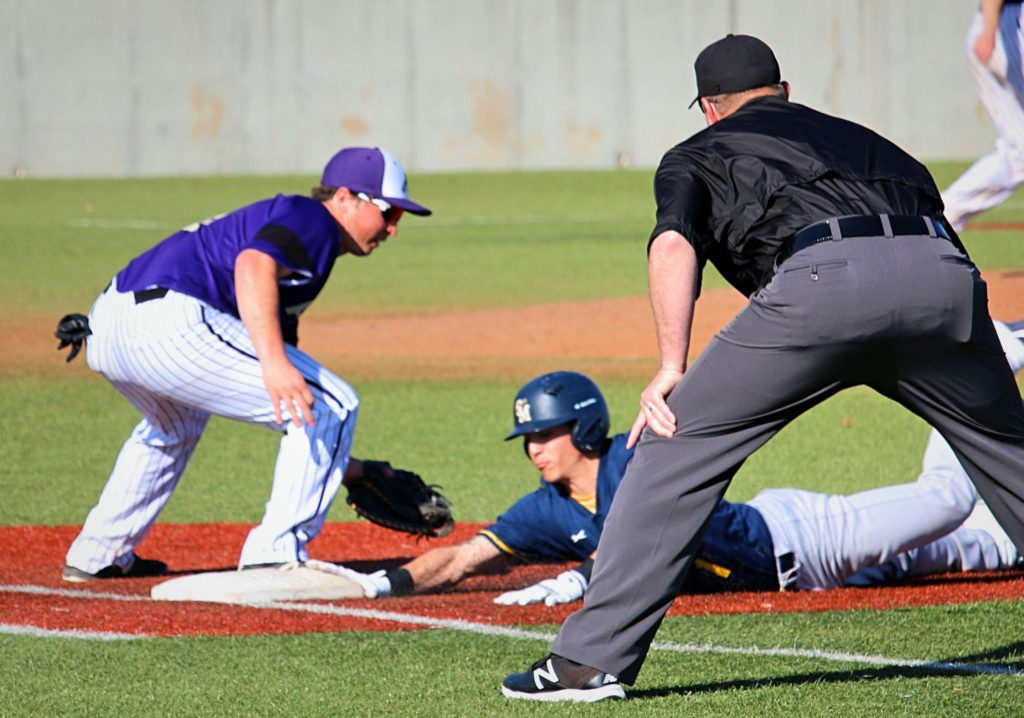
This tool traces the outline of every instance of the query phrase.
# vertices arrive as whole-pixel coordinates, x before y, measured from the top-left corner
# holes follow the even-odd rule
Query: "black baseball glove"
[[[76,313],[64,316],[59,322],[55,334],[60,341],[58,350],[71,346],[66,362],[72,361],[79,353],[85,341],[86,337],[92,334],[87,316]]]
[[[426,484],[419,475],[410,471],[393,468],[387,461],[363,461],[363,476],[349,479],[344,483],[348,491],[347,503],[360,516],[374,523],[395,530],[419,536],[442,537],[450,533],[455,526],[449,501],[432,486]]]

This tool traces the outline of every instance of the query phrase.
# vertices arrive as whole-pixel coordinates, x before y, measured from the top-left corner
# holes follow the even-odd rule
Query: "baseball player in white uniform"
[[[116,275],[90,311],[86,360],[137,408],[143,417],[123,447],[104,490],[67,553],[63,579],[74,582],[165,573],[164,562],[138,558],[134,553],[174,490],[212,414],[282,432],[271,494],[261,523],[250,532],[241,551],[240,568],[307,561],[307,543],[317,536],[348,469],[359,401],[350,385],[297,348],[298,317],[321,291],[339,255],[367,256],[395,234],[403,211],[426,216],[431,212],[408,198],[405,173],[391,154],[377,148],[346,148],[331,158],[312,197],[280,195],[182,229],[132,261]]]
[[[1022,70],[1021,0],[983,0],[965,38],[968,64],[980,98],[998,133],[995,150],[979,159],[942,194],[946,217],[959,233],[970,218],[1005,201],[1024,180],[1024,76]]]

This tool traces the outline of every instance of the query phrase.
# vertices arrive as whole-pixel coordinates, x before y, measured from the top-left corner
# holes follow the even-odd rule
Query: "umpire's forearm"
[[[648,278],[650,297],[662,367],[676,371],[685,371],[687,362],[695,299],[697,272],[697,258],[692,246],[682,235],[674,231],[666,231],[654,239],[650,246],[648,261]]]

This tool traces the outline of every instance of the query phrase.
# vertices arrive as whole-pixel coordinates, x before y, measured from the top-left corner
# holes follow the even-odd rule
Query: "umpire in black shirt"
[[[754,37],[730,35],[704,49],[695,62],[699,102],[708,127],[666,153],[656,174],[657,223],[649,244],[649,285],[662,366],[641,395],[641,408],[629,440],[639,445],[606,522],[584,608],[567,619],[548,656],[526,672],[507,676],[502,691],[511,697],[551,700],[597,700],[624,695],[616,680],[633,684],[663,617],[678,592],[697,551],[707,519],[745,459],[801,413],[849,386],[867,385],[921,416],[947,439],[998,520],[1024,552],[1024,408],[988,313],[986,285],[944,216],[940,194],[926,168],[890,142],[864,127],[791,103],[772,49]],[[686,371],[692,317],[702,268],[709,260],[750,302],[716,337]],[[776,557],[785,557],[790,547],[774,546]]]

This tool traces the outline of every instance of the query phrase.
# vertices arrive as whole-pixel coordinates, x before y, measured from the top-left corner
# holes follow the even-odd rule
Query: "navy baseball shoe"
[[[591,667],[577,663],[562,657],[551,654],[536,663],[526,672],[507,675],[503,682],[502,692],[505,697],[541,701],[560,701],[593,702],[609,699],[625,699],[624,690],[616,677]]]
[[[90,573],[69,565],[65,566],[62,573],[62,579],[67,582],[80,583],[96,580],[106,579],[151,577],[163,575],[168,572],[167,564],[159,560],[145,559],[135,556],[132,561],[126,568],[113,565],[108,566],[95,573]]]

